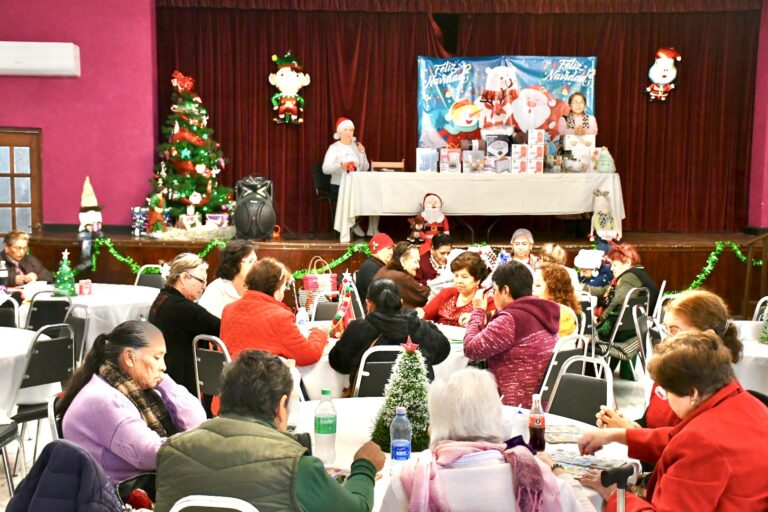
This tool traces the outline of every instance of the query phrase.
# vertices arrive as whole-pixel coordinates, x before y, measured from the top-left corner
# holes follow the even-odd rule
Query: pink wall
[[[99,201],[105,208],[103,213],[105,224],[130,224],[130,206],[143,204],[149,188],[147,181],[152,175],[153,155],[156,138],[156,91],[155,0],[3,0],[0,9],[0,40],[72,42],[80,46],[81,78],[0,77],[0,126],[42,128],[43,219],[45,223],[66,224],[76,223],[83,180],[89,175]]]
[[[758,65],[756,75],[755,100],[750,183],[749,212],[748,220],[749,226],[757,228],[768,228],[768,7],[768,1],[764,1],[761,17],[760,37],[758,51]]]

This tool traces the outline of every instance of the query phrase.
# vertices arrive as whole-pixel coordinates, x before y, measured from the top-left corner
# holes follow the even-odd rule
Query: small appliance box
[[[458,148],[441,148],[440,151],[440,167],[439,165],[440,172],[461,172],[461,167],[462,151]]]
[[[484,172],[485,158],[484,151],[478,150],[464,150],[462,153],[462,173]]]
[[[506,173],[510,172],[510,168],[511,160],[507,157],[500,157],[495,160],[495,165],[494,163],[496,173]]]
[[[486,136],[485,140],[486,144],[486,153],[488,156],[495,157],[509,156],[510,154],[511,139],[508,135],[500,134],[491,134]]]
[[[564,148],[566,150],[575,150],[583,148],[588,148],[591,150],[595,148],[596,144],[596,136],[593,134],[587,134],[583,135],[565,135]]]
[[[544,167],[544,163],[543,159],[529,158],[527,161],[527,173],[543,173]]]
[[[416,156],[417,164],[416,168],[417,172],[437,172],[438,166],[438,150],[433,148],[417,148],[416,151],[417,155]]]
[[[527,159],[512,159],[510,162],[510,172],[515,173],[526,173],[527,169]]]
[[[527,131],[528,136],[527,140],[528,144],[545,144],[545,130],[539,129],[531,129]]]
[[[546,146],[543,144],[527,144],[527,158],[531,159],[532,158],[540,159],[544,159],[546,152]]]
[[[528,152],[528,145],[524,144],[513,144],[510,149],[510,156],[514,159],[523,159],[527,158]]]

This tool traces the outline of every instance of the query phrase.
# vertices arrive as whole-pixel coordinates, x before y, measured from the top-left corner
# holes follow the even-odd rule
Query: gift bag
[[[329,266],[327,262],[319,256],[314,256],[311,260],[308,267],[308,273],[302,279],[302,288],[299,292],[299,301],[301,306],[307,308],[309,313],[309,307],[314,302],[329,302],[329,297],[336,295],[338,289],[337,280],[337,274],[332,272],[328,267],[325,272],[320,273],[319,269]]]

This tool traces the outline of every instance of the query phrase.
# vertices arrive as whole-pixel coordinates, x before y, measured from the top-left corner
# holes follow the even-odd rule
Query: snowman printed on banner
[[[649,94],[651,102],[658,101],[666,101],[670,91],[675,88],[674,82],[677,77],[677,73],[676,62],[681,61],[682,57],[680,53],[672,47],[666,48],[659,48],[655,55],[655,63],[649,68],[648,76],[652,83],[646,88],[646,92]]]

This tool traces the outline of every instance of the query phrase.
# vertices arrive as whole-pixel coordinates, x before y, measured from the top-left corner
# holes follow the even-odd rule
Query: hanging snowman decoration
[[[674,48],[659,48],[655,55],[655,63],[649,68],[648,76],[652,83],[646,88],[646,92],[650,95],[650,101],[666,101],[668,95],[671,90],[675,88],[674,82],[677,75],[676,62],[681,61],[682,57]]]
[[[280,91],[274,94],[270,100],[277,114],[273,121],[279,124],[303,124],[302,114],[304,109],[304,98],[298,94],[300,89],[310,84],[310,76],[304,72],[303,68],[290,51],[281,57],[273,54],[272,59],[276,64],[278,68],[277,72],[269,75],[269,82]]]

